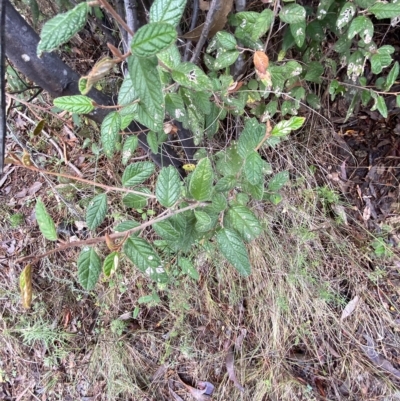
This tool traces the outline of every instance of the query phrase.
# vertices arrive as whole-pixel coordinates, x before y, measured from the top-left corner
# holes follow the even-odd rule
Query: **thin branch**
[[[192,11],[192,15],[191,24],[189,30],[189,32],[195,29],[197,23],[199,11],[199,0],[193,0]],[[190,46],[191,48],[192,41],[188,39],[185,47],[185,51],[183,61],[187,61],[189,58]]]
[[[120,16],[106,0],[98,0],[98,3],[106,9],[122,27],[132,36],[134,35],[134,33],[126,23]]]
[[[14,164],[18,167],[24,168],[36,172],[43,174],[66,178],[87,184],[93,186],[102,188],[108,192],[111,191],[130,193],[136,194],[142,196],[154,199],[156,199],[155,195],[119,187],[108,186],[108,185],[97,183],[90,180],[74,176],[68,174],[51,172],[46,170],[42,170],[33,166],[20,165]]]
[[[64,251],[70,248],[86,246],[106,242],[106,240],[110,239],[114,240],[115,239],[127,237],[134,233],[142,230],[154,224],[165,220],[171,217],[176,215],[187,211],[192,210],[200,206],[206,206],[208,203],[201,202],[197,202],[184,208],[172,211],[160,217],[155,218],[144,223],[137,227],[121,232],[114,233],[110,235],[80,241],[76,241],[62,245],[47,252],[41,255],[37,256],[31,255],[18,259],[15,263],[23,263],[29,260],[36,261],[43,258],[55,253]]]
[[[2,174],[4,165],[5,148],[6,136],[6,110],[5,87],[5,76],[6,72],[5,65],[5,24],[6,4],[5,0],[0,0],[0,174]]]
[[[196,63],[198,58],[205,43],[213,23],[214,17],[217,12],[221,9],[222,0],[212,0],[210,6],[204,26],[201,35],[191,58],[190,62]]]

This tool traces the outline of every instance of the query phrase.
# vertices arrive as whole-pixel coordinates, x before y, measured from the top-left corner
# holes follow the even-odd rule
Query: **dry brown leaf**
[[[43,184],[40,182],[34,182],[28,190],[28,193],[30,196],[35,194],[35,193],[39,191]]]
[[[236,377],[236,375],[234,369],[234,359],[233,348],[231,347],[228,352],[226,358],[226,367],[228,374],[229,378],[240,391],[242,392],[244,391],[244,387],[240,384]]]
[[[187,384],[181,379],[179,375],[177,375],[179,381],[192,396],[198,401],[209,401],[211,400],[211,396],[214,390],[214,386],[209,382],[198,382],[198,386],[202,389],[198,389]]]
[[[233,0],[223,0],[220,10],[217,11],[214,16],[214,19],[209,32],[208,37],[209,38],[213,37],[217,32],[222,30],[226,24],[228,15],[232,9],[233,5]],[[198,41],[200,37],[203,30],[204,23],[182,36],[183,38],[188,39],[194,41]]]
[[[353,313],[360,299],[359,296],[355,296],[346,306],[343,311],[340,320],[342,321]]]
[[[19,281],[20,286],[22,303],[24,308],[28,309],[31,307],[32,297],[32,267],[31,265],[27,265],[20,274]]]
[[[269,59],[267,55],[262,51],[256,51],[254,54],[253,60],[256,70],[257,74],[259,74],[264,75],[269,65]],[[261,75],[260,78],[262,78]]]

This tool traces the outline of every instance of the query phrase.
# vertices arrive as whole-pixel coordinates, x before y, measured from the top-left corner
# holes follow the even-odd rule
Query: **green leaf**
[[[87,208],[86,215],[86,222],[89,229],[92,230],[96,229],[104,220],[107,210],[107,197],[106,193],[101,193],[93,198],[90,202]]]
[[[231,146],[224,151],[217,153],[217,164],[216,162],[217,171],[222,175],[227,176],[231,176],[238,173],[241,169],[243,164],[243,158],[239,155],[238,150],[238,146],[236,142],[232,141]]]
[[[108,158],[112,157],[115,151],[117,143],[119,139],[119,133],[121,125],[121,115],[115,111],[108,114],[104,119],[101,126],[101,139],[103,147],[104,153]]]
[[[176,41],[177,37],[176,29],[168,23],[162,22],[153,22],[155,23],[150,23],[143,26],[137,31],[133,37],[131,45],[132,53],[140,57],[150,57],[164,50]]]
[[[43,52],[49,52],[55,49],[62,44],[68,41],[79,31],[84,27],[86,23],[89,6],[87,2],[82,2],[68,12],[58,15],[47,22],[45,24],[42,29],[40,41],[37,48],[37,53],[39,58]]]
[[[194,213],[196,217],[196,222],[195,227],[198,232],[206,232],[213,228],[213,221],[209,214],[203,211],[199,210],[195,210]]]
[[[298,47],[302,47],[304,43],[306,36],[306,21],[304,20],[297,23],[294,23],[290,24],[290,29],[293,36],[295,42]]]
[[[262,230],[261,224],[254,214],[247,207],[239,205],[235,205],[228,208],[228,209],[224,216],[224,225],[226,228],[233,229],[238,232],[244,241],[249,242],[256,238],[261,234]]]
[[[125,170],[122,177],[122,184],[125,186],[134,186],[139,184],[143,182],[147,179],[153,174],[155,167],[153,163],[149,162],[136,162],[136,163],[129,165]]]
[[[218,213],[226,209],[227,207],[227,201],[226,197],[222,194],[221,193],[217,193],[213,195],[212,200],[212,209],[217,213]]]
[[[349,39],[355,38],[353,37],[358,34],[361,36],[365,43],[370,43],[373,37],[374,30],[374,26],[372,22],[368,17],[364,16],[359,16],[354,18],[350,25],[347,35]]]
[[[81,95],[76,95],[74,96],[67,96],[55,98],[53,102],[55,106],[63,110],[68,111],[72,113],[83,114],[87,114],[91,112],[95,108],[92,100],[88,97]]]
[[[128,105],[130,104],[139,97],[134,88],[130,74],[126,75],[120,88],[118,94],[118,105]]]
[[[236,185],[237,184],[237,180],[235,176],[225,176],[227,177],[223,177],[216,183],[215,188],[215,190],[218,192],[224,192],[232,190]]]
[[[368,9],[368,11],[375,15],[376,18],[379,19],[394,18],[400,16],[400,4],[398,3],[394,4],[392,3],[388,3],[376,2],[373,6]]]
[[[84,248],[81,252],[78,258],[77,264],[78,270],[78,280],[80,284],[84,289],[88,291],[92,290],[95,286],[97,282],[101,272],[102,267],[100,258],[99,257],[93,248]]]
[[[399,74],[399,63],[397,60],[394,64],[387,77],[386,80],[384,88],[385,91],[389,91],[396,80]]]
[[[243,242],[237,233],[228,229],[221,229],[217,234],[217,242],[221,251],[224,256],[238,271],[238,272],[244,276],[248,276],[251,272],[251,268],[247,250]]]
[[[182,257],[181,256],[178,260],[178,265],[181,269],[183,273],[187,275],[193,279],[197,281],[200,277],[199,274],[189,259]]]
[[[121,232],[129,230],[137,227],[140,226],[140,223],[134,220],[127,220],[118,224],[114,229],[114,231],[119,232]]]
[[[158,283],[164,283],[168,282],[168,276],[158,255],[147,241],[141,238],[135,237],[130,237],[125,241],[123,249],[126,255],[140,271],[149,276],[150,278]]]
[[[265,34],[269,29],[271,25],[274,20],[274,14],[272,10],[270,9],[265,9],[260,13],[259,13],[256,20],[251,26],[251,39],[255,41]]]
[[[217,71],[221,69],[223,69],[233,64],[237,59],[240,53],[236,50],[232,50],[228,51],[225,51],[219,54],[217,58],[214,58],[207,54],[204,56],[204,60],[207,67],[209,69],[212,71]]]
[[[240,135],[238,143],[238,153],[243,159],[247,157],[247,155],[254,151],[254,150],[261,142],[265,136],[265,131],[266,129],[265,124],[261,124],[254,118],[246,120],[244,129]]]
[[[115,251],[109,254],[105,259],[103,263],[103,272],[106,277],[110,277],[116,270],[118,268],[119,262],[119,253]]]
[[[318,6],[317,13],[317,19],[319,20],[323,20],[326,16],[328,12],[329,9],[334,1],[335,0],[321,0]]]
[[[235,50],[237,45],[237,41],[233,35],[225,31],[220,31],[216,33],[215,37],[217,41],[222,48],[226,50]]]
[[[56,229],[54,222],[50,215],[48,213],[43,202],[39,198],[36,203],[35,209],[36,219],[38,223],[40,231],[46,239],[53,241],[57,240],[57,236]]]
[[[158,152],[158,140],[157,135],[155,132],[151,131],[146,135],[147,144],[148,144],[150,149],[153,154],[157,154]]]
[[[158,201],[162,206],[167,207],[172,207],[179,199],[181,195],[181,182],[179,174],[177,170],[173,166],[169,166],[161,169],[157,180],[155,193]]]
[[[259,200],[263,199],[264,189],[264,179],[258,183],[254,185],[249,182],[246,179],[242,184],[242,190],[247,193],[251,195],[254,199]]]
[[[356,7],[353,3],[347,2],[342,7],[336,22],[336,25],[339,30],[348,25],[354,16],[356,12]]]
[[[396,103],[397,107],[400,107],[400,95],[397,95],[396,98]]]
[[[162,130],[164,117],[164,98],[162,90],[162,86],[157,69],[157,58],[140,58],[132,55],[128,60],[128,66],[133,85],[139,96],[140,100],[140,105],[142,106],[148,117],[147,127],[152,130],[157,132]]]
[[[122,150],[122,164],[125,166],[136,150],[138,145],[138,138],[135,134],[131,136],[127,137],[124,143]]]
[[[354,82],[356,82],[358,77],[363,73],[364,69],[364,57],[361,51],[356,51],[349,57],[348,62],[347,74],[351,79]]]
[[[181,237],[183,233],[176,224],[175,226],[170,218],[169,220],[165,220],[158,223],[153,224],[153,228],[157,234],[158,235],[162,238],[168,241],[175,241],[180,237]]]
[[[260,182],[263,178],[262,169],[263,171],[263,162],[261,156],[256,151],[252,151],[246,158],[244,166],[244,172],[247,179],[251,184],[255,185]]]
[[[387,118],[388,114],[388,112],[386,104],[383,96],[379,95],[374,92],[372,92],[372,97],[374,98],[375,102],[372,108],[371,107],[371,111],[373,111],[377,109],[384,118]]]
[[[305,8],[297,4],[289,4],[291,5],[284,6],[280,13],[279,12],[279,17],[281,21],[289,24],[298,23],[304,21],[306,16],[306,12]]]
[[[150,9],[150,22],[166,22],[174,26],[178,25],[182,16],[184,10],[187,2],[187,0],[155,0],[152,5]]]
[[[186,117],[186,111],[184,103],[182,98],[179,94],[175,93],[171,93],[166,95],[166,107],[167,111],[171,118],[175,119],[182,122]]]
[[[180,64],[181,60],[181,55],[178,48],[175,43],[163,51],[157,54],[157,57],[165,67],[161,66],[164,68],[167,67],[168,70],[171,70],[175,68]]]
[[[320,97],[312,93],[311,93],[306,96],[306,101],[309,105],[311,107],[316,110],[319,110],[321,107]]]
[[[189,192],[194,199],[201,201],[209,200],[211,195],[214,176],[212,166],[210,160],[207,158],[205,158],[200,160],[192,174],[189,185]]]
[[[276,125],[274,127],[271,133],[272,138],[273,137],[280,137],[288,135],[292,130],[296,130],[300,128],[303,124],[306,118],[302,117],[292,117],[288,120],[285,120],[281,121]]]
[[[269,182],[268,186],[268,190],[272,192],[276,192],[280,190],[289,180],[289,175],[288,171],[284,171],[277,173]]]
[[[194,63],[184,62],[179,65],[176,69],[172,71],[172,77],[174,81],[181,85],[190,89],[202,91],[207,90],[212,90],[212,85],[210,80],[208,76],[198,67]]]
[[[308,81],[317,83],[321,83],[321,77],[324,71],[324,69],[323,65],[319,62],[313,61],[308,64],[305,70],[306,70],[306,75],[305,73],[304,79]]]
[[[138,194],[129,193],[123,197],[123,203],[126,207],[136,209],[142,209],[146,207],[147,205],[148,200],[148,196],[144,195],[143,196]],[[150,192],[147,188],[142,188],[137,191],[147,194]]]
[[[374,54],[373,55],[370,60],[371,64],[371,69],[374,74],[378,74],[382,72],[382,70],[390,65],[392,61],[392,58],[389,53],[383,52],[384,53],[379,53],[379,48],[378,53]]]

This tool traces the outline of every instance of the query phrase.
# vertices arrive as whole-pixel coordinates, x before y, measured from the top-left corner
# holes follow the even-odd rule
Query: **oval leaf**
[[[171,207],[177,202],[180,197],[181,193],[181,182],[179,174],[173,166],[169,166],[162,169],[158,177],[156,187],[156,197],[160,204],[165,207]]]
[[[86,215],[86,222],[89,229],[92,230],[96,229],[103,221],[106,215],[107,209],[107,196],[105,192],[94,197],[89,204],[87,208]]]
[[[122,177],[122,182],[124,186],[133,186],[137,185],[141,183],[150,177],[153,173],[155,168],[153,163],[149,162],[138,162],[128,166],[125,170]]]
[[[57,240],[57,236],[56,229],[54,222],[48,213],[42,201],[39,198],[36,203],[35,212],[37,221],[41,232],[46,239],[53,241]]]
[[[94,288],[98,280],[99,276],[101,272],[101,261],[99,257],[93,248],[87,248],[82,250],[79,256],[77,264],[78,266],[78,280],[81,285],[84,289],[88,291]]]
[[[244,276],[248,276],[251,272],[251,268],[247,250],[243,242],[237,233],[228,229],[221,229],[217,234],[217,241],[220,249],[225,258],[238,270],[238,272]]]
[[[261,157],[257,152],[253,151],[246,158],[244,168],[244,172],[247,179],[252,185],[258,184],[263,178],[263,161]]]
[[[159,283],[164,283],[168,282],[168,276],[157,253],[153,249],[150,244],[145,241],[144,239],[136,237],[130,237],[125,242],[124,247],[124,251],[126,255],[138,269],[147,275],[153,280]]]
[[[260,235],[262,231],[262,227],[259,221],[253,213],[246,206],[236,205],[229,208],[225,214],[224,219],[224,225],[228,228],[233,229],[239,233],[243,240],[249,242],[254,239]]]
[[[125,141],[122,150],[122,164],[125,166],[136,150],[138,146],[138,137],[134,135],[135,136],[129,136]]]
[[[75,35],[78,31],[82,29],[86,23],[88,10],[89,6],[87,2],[82,2],[71,10],[65,13],[58,15],[44,24],[41,34],[41,39],[37,48],[37,53],[39,57],[44,52],[49,52],[55,49],[62,44],[66,42]]]
[[[210,80],[208,76],[198,67],[194,63],[184,62],[179,65],[172,73],[172,77],[174,81],[183,86],[195,90],[203,91],[206,90],[212,90],[212,85]]]
[[[119,262],[119,256],[118,252],[114,251],[115,252],[110,253],[105,259],[103,263],[103,272],[106,277],[110,277],[116,270],[118,268]]]
[[[140,28],[136,33],[133,38],[131,46],[132,53],[140,57],[149,57],[157,54],[167,48],[177,40],[177,33],[174,27],[168,23],[160,22],[156,22],[147,24]]]
[[[200,160],[195,169],[191,177],[189,185],[189,191],[193,198],[199,201],[209,200],[211,195],[213,182],[214,178],[213,171],[210,160],[207,158],[203,158],[205,159]]]
[[[166,22],[174,26],[175,26],[179,23],[186,5],[187,0],[155,0],[152,5],[150,9],[150,22]]]
[[[121,125],[121,118],[119,112],[110,112],[104,119],[101,126],[101,139],[105,155],[109,158],[113,156],[116,148],[116,144],[119,138],[118,137]]]
[[[81,95],[74,96],[67,96],[55,98],[53,102],[55,106],[63,110],[70,111],[68,112],[79,114],[86,114],[91,112],[94,108],[93,101],[89,97]]]

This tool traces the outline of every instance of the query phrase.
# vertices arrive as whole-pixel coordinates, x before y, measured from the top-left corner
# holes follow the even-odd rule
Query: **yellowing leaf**
[[[27,265],[20,274],[19,281],[20,286],[22,303],[24,308],[28,309],[31,307],[32,297],[32,267],[31,265]]]

